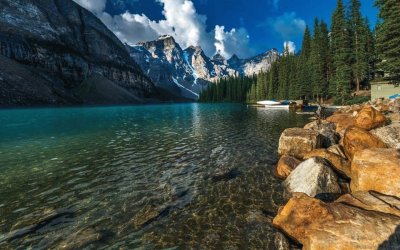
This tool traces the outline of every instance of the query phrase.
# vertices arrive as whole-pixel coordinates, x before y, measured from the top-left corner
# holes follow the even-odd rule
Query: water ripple
[[[273,177],[272,170],[276,160],[276,147],[280,133],[284,128],[304,124],[307,119],[284,111],[271,112],[239,105],[213,105],[186,104],[177,105],[66,109],[0,110],[0,248],[11,249],[83,248],[89,246],[100,249],[141,248],[212,248],[216,249],[271,248],[275,231],[263,218],[262,214],[271,214],[282,202],[279,181]]]

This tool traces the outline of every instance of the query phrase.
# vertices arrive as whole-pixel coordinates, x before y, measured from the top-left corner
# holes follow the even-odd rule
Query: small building
[[[374,100],[380,98],[388,98],[391,96],[398,94],[400,94],[400,89],[399,85],[392,84],[387,82],[377,82],[375,83],[371,83],[371,100]]]

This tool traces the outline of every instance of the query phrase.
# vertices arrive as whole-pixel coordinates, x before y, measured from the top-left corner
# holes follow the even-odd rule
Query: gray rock
[[[338,143],[340,139],[340,135],[336,132],[336,125],[333,123],[325,121],[321,121],[320,124],[318,121],[314,121],[310,123],[309,123],[304,126],[304,129],[307,129],[316,131],[320,133],[321,137],[321,147],[326,148],[327,148]]]
[[[274,241],[275,249],[278,250],[291,250],[289,242],[286,238],[282,233],[277,232],[276,234],[275,232]]]
[[[387,146],[391,148],[400,149],[400,123],[395,123],[390,125],[372,130],[370,132],[376,136],[384,142]]]
[[[324,158],[314,157],[316,158],[311,158],[301,163],[288,177],[285,181],[284,184],[286,191],[290,194],[298,192],[300,193],[304,193],[311,197],[315,197],[318,195],[320,196],[326,194],[340,194],[341,190],[338,181],[338,177],[330,167],[330,164]]]

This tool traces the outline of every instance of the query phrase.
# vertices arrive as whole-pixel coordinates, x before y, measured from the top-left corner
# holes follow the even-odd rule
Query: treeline
[[[245,88],[236,88],[247,92],[235,94],[241,98],[232,98],[228,91],[224,92],[220,89],[228,90],[230,84],[236,84],[244,79],[230,78],[222,81],[211,87],[202,93],[200,100],[208,102],[231,101],[242,101],[253,102],[266,99],[309,99],[321,101],[334,97],[337,103],[343,103],[349,99],[351,91],[358,91],[363,86],[368,86],[370,81],[374,78],[377,64],[377,51],[381,55],[379,59],[385,59],[386,64],[391,63],[387,68],[392,72],[400,72],[399,55],[400,50],[396,50],[397,58],[392,59],[395,63],[387,59],[393,51],[393,47],[399,48],[400,42],[399,24],[400,6],[395,0],[377,0],[376,5],[381,8],[380,16],[382,21],[377,27],[378,32],[377,39],[374,31],[370,29],[368,19],[362,16],[360,9],[361,5],[359,0],[350,0],[349,5],[345,7],[342,0],[338,0],[336,8],[333,14],[330,29],[324,21],[315,19],[312,34],[309,27],[305,29],[301,51],[297,54],[291,54],[286,46],[280,58],[272,64],[269,70],[247,80]],[[397,23],[392,23],[395,18]],[[218,86],[221,83],[225,86]]]
[[[253,77],[231,77],[220,80],[214,84],[210,84],[207,89],[204,90],[201,94],[198,101],[201,102],[246,102],[246,94],[252,86],[254,86],[256,82],[256,76]]]

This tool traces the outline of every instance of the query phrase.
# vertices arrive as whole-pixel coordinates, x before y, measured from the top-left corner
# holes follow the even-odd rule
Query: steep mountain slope
[[[139,63],[142,69],[153,81],[156,85],[176,94],[193,99],[197,99],[201,90],[207,86],[208,82],[199,78],[199,77],[189,61],[188,52],[182,50],[180,46],[175,41],[173,37],[169,36],[164,36],[155,41],[140,43],[136,46],[128,47],[131,56],[135,61]]]
[[[13,64],[14,66],[0,72],[0,105],[28,105],[100,103],[133,103],[146,101],[147,98],[160,98],[159,91],[141,69],[132,59],[124,46],[110,30],[94,15],[71,0],[1,0],[0,6],[0,63],[4,65]],[[88,93],[81,89],[93,89],[102,94]]]
[[[154,41],[144,42],[140,43],[135,46],[127,46],[130,52],[131,57],[139,64],[142,69],[158,86],[166,89],[174,93],[177,93],[188,98],[196,99],[201,91],[210,83],[214,82],[224,77],[244,75],[249,76],[263,71],[267,71],[273,62],[278,59],[279,55],[278,51],[274,50],[267,51],[265,53],[249,59],[240,59],[234,54],[228,61],[218,53],[211,58],[207,57],[200,47],[191,46],[183,50],[175,41],[173,37],[169,36],[162,36]]]

